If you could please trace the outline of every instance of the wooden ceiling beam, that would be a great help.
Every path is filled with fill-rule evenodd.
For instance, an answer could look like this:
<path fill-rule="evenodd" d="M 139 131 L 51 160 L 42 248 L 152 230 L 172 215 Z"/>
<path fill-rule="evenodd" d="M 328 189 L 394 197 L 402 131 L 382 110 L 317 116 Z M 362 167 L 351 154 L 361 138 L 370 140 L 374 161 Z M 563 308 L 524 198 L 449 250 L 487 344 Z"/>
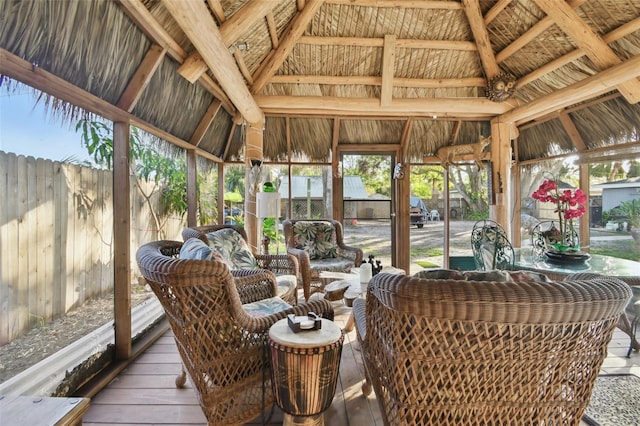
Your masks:
<path fill-rule="evenodd" d="M 254 79 L 254 84 L 252 87 L 252 93 L 256 94 L 261 92 L 283 62 L 293 49 L 295 45 L 304 32 L 311 20 L 323 4 L 323 0 L 309 0 L 306 4 L 303 10 L 298 13 L 292 20 L 289 28 L 280 43 L 277 49 L 273 50 L 262 65 L 260 66 L 259 71 Z"/>
<path fill-rule="evenodd" d="M 381 106 L 388 106 L 392 104 L 393 88 L 393 82 L 395 70 L 395 42 L 396 38 L 395 35 L 385 35 L 384 39 L 384 43 L 382 63 L 382 83 L 380 97 Z"/>
<path fill-rule="evenodd" d="M 462 121 L 456 121 L 453 128 L 451 133 L 449 143 L 450 141 L 450 145 L 454 145 L 458 142 L 458 138 L 461 128 Z"/>
<path fill-rule="evenodd" d="M 574 123 L 568 113 L 564 112 L 559 115 L 559 119 L 564 129 L 568 135 L 572 143 L 578 152 L 585 151 L 587 147 L 584 141 Z"/>
<path fill-rule="evenodd" d="M 318 36 L 301 36 L 297 43 L 300 44 L 338 46 L 378 47 L 383 47 L 384 43 L 384 38 L 372 37 L 346 37 L 332 36 L 328 37 Z M 427 40 L 405 39 L 396 39 L 396 47 L 401 48 L 427 49 L 440 50 L 475 51 L 478 49 L 476 43 L 467 41 L 447 40 Z"/>
<path fill-rule="evenodd" d="M 336 85 L 361 85 L 382 86 L 382 78 L 373 76 L 332 76 L 310 75 L 276 75 L 271 78 L 270 83 L 295 84 L 313 84 Z M 429 88 L 453 88 L 476 87 L 486 87 L 486 79 L 479 77 L 452 79 L 431 79 L 403 78 L 395 77 L 392 84 L 396 87 Z"/>
<path fill-rule="evenodd" d="M 555 23 L 549 16 L 548 16 L 541 19 L 522 35 L 495 55 L 498 63 L 504 62 L 507 58 L 511 56 L 544 32 Z M 570 8 L 576 8 L 586 2 L 586 0 L 571 0 L 567 3 Z"/>
<path fill-rule="evenodd" d="M 228 47 L 232 45 L 251 27 L 260 20 L 265 18 L 275 5 L 272 1 L 252 1 L 244 4 L 242 8 L 237 11 L 219 27 L 220 34 L 225 43 Z"/>
<path fill-rule="evenodd" d="M 221 101 L 214 99 L 201 119 L 189 142 L 197 147 L 200 144 L 204 136 L 211 125 L 215 117 L 221 106 Z"/>
<path fill-rule="evenodd" d="M 489 36 L 479 4 L 479 0 L 462 0 L 464 10 L 470 25 L 484 70 L 486 77 L 490 78 L 496 75 L 500 72 L 492 47 Z"/>
<path fill-rule="evenodd" d="M 219 0 L 207 0 L 207 2 L 209 6 L 218 20 L 218 21 L 221 25 L 224 21 L 225 23 L 226 18 L 223 7 L 222 6 Z"/>
<path fill-rule="evenodd" d="M 266 16 L 267 25 L 272 44 L 272 49 L 277 49 L 279 45 L 279 41 L 277 32 L 277 28 L 274 17 L 272 12 L 270 11 Z"/>
<path fill-rule="evenodd" d="M 484 22 L 486 26 L 494 19 L 510 4 L 512 0 L 498 0 L 490 10 L 486 13 L 484 17 Z"/>
<path fill-rule="evenodd" d="M 198 51 L 237 109 L 249 123 L 264 124 L 264 115 L 247 88 L 243 78 L 237 67 L 235 62 L 223 40 L 215 22 L 204 3 L 198 0 L 183 0 L 179 2 L 168 0 L 163 0 L 162 3 L 175 20 Z"/>
<path fill-rule="evenodd" d="M 147 86 L 153 75 L 164 58 L 166 50 L 157 44 L 153 44 L 149 49 L 117 103 L 116 106 L 125 110 L 131 112 L 137 103 L 144 90 Z"/>
<path fill-rule="evenodd" d="M 129 17 L 147 36 L 150 40 L 166 49 L 168 55 L 174 59 L 178 64 L 182 64 L 188 56 L 187 52 L 181 47 L 155 19 L 140 0 L 116 0 Z M 203 74 L 198 82 L 203 88 L 222 101 L 222 105 L 229 114 L 234 115 L 236 111 L 230 100 L 220 86 L 213 81 L 207 74 Z"/>
<path fill-rule="evenodd" d="M 142 120 L 128 112 L 64 80 L 45 70 L 34 65 L 30 62 L 18 57 L 0 47 L 0 74 L 21 82 L 27 85 L 92 113 L 113 121 L 127 122 L 136 127 L 184 149 L 195 149 L 190 143 L 175 136 L 149 123 Z M 219 158 L 206 151 L 196 148 L 196 153 L 203 157 L 216 162 L 222 162 Z"/>
<path fill-rule="evenodd" d="M 520 87 L 533 82 L 545 75 L 550 73 L 578 59 L 586 54 L 582 49 L 578 48 L 540 67 L 518 80 L 517 86 Z M 603 40 L 607 43 L 612 43 L 636 31 L 640 30 L 640 17 L 639 17 L 622 25 L 603 36 Z"/>
<path fill-rule="evenodd" d="M 178 67 L 177 72 L 184 78 L 192 84 L 198 81 L 201 77 L 208 69 L 208 67 L 198 52 L 194 52 L 194 53 L 188 56 L 182 64 Z"/>
<path fill-rule="evenodd" d="M 506 113 L 501 117 L 501 121 L 514 122 L 518 125 L 525 123 L 552 112 L 601 95 L 613 90 L 619 84 L 632 79 L 636 79 L 640 74 L 640 54 L 628 60 L 605 70 L 593 76 L 586 78 L 579 82 L 550 94 L 537 99 Z"/>
<path fill-rule="evenodd" d="M 534 0 L 537 5 L 567 34 L 570 36 L 575 44 L 586 53 L 586 54 L 596 66 L 602 69 L 606 69 L 610 67 L 621 63 L 622 61 L 600 36 L 593 31 L 579 16 L 571 7 L 564 2 L 559 2 L 555 0 Z M 640 82 L 636 79 L 632 79 L 618 85 L 617 88 L 630 103 L 637 103 L 640 99 Z"/>
<path fill-rule="evenodd" d="M 378 98 L 352 98 L 321 96 L 267 96 L 257 95 L 255 99 L 259 106 L 267 113 L 291 113 L 303 115 L 321 115 L 332 114 L 341 116 L 368 115 L 373 117 L 398 115 L 403 116 L 472 117 L 483 119 L 505 113 L 511 107 L 505 103 L 496 103 L 483 98 L 411 98 L 395 99 L 391 106 L 381 106 Z"/>
<path fill-rule="evenodd" d="M 417 0 L 358 0 L 356 4 L 353 0 L 325 0 L 327 4 L 343 5 L 365 7 L 390 8 L 432 9 L 457 10 L 463 9 L 460 3 L 456 1 L 439 1 Z"/>

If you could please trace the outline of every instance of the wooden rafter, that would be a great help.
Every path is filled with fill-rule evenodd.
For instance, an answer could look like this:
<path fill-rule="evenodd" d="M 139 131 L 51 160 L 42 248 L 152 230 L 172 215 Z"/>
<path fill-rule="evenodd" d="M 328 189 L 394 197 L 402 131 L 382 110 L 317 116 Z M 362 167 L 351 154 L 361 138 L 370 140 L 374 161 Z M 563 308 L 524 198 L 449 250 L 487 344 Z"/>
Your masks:
<path fill-rule="evenodd" d="M 496 59 L 498 63 L 501 63 L 540 35 L 555 23 L 551 18 L 547 16 L 539 21 L 528 30 L 520 37 L 496 54 Z M 567 3 L 570 8 L 576 8 L 583 4 L 587 0 L 571 0 Z"/>
<path fill-rule="evenodd" d="M 287 31 L 277 49 L 273 50 L 271 53 L 259 68 L 252 87 L 252 93 L 260 93 L 288 55 L 289 55 L 311 20 L 315 15 L 323 3 L 323 0 L 309 0 L 302 11 L 297 14 L 293 19 L 290 26 Z"/>
<path fill-rule="evenodd" d="M 384 38 L 374 37 L 344 37 L 332 36 L 328 37 L 316 36 L 303 36 L 296 42 L 300 44 L 338 46 L 381 47 L 384 45 Z M 449 40 L 401 39 L 396 39 L 396 47 L 401 48 L 427 49 L 442 50 L 471 51 L 476 51 L 477 47 L 476 43 L 468 41 Z"/>
<path fill-rule="evenodd" d="M 543 76 L 552 72 L 578 59 L 586 54 L 582 49 L 578 48 L 540 67 L 518 80 L 517 85 L 519 87 L 529 84 L 537 80 Z M 603 36 L 603 40 L 607 43 L 612 43 L 636 31 L 640 30 L 640 17 L 628 22 L 613 30 L 609 33 Z"/>
<path fill-rule="evenodd" d="M 219 27 L 220 34 L 226 45 L 231 46 L 251 27 L 260 20 L 265 18 L 274 6 L 274 3 L 269 1 L 252 1 L 246 3 L 242 8 L 237 11 Z"/>
<path fill-rule="evenodd" d="M 614 66 L 597 74 L 565 88 L 535 100 L 525 105 L 515 108 L 501 117 L 501 121 L 512 121 L 519 125 L 536 118 L 564 108 L 571 105 L 588 100 L 592 98 L 606 93 L 612 90 L 618 85 L 632 79 L 636 79 L 640 74 L 640 54 L 620 64 Z"/>
<path fill-rule="evenodd" d="M 238 49 L 234 48 L 233 51 L 233 55 L 235 59 L 241 73 L 246 80 L 249 85 L 252 85 L 253 83 L 252 75 L 246 65 L 242 52 Z"/>
<path fill-rule="evenodd" d="M 267 25 L 272 44 L 272 49 L 277 49 L 279 45 L 279 41 L 274 17 L 272 12 L 270 11 L 266 16 Z"/>
<path fill-rule="evenodd" d="M 461 128 L 462 121 L 456 121 L 452 130 L 449 142 L 451 144 L 449 145 L 454 145 L 458 142 L 458 138 Z"/>
<path fill-rule="evenodd" d="M 395 35 L 385 35 L 384 39 L 385 43 L 384 44 L 382 66 L 381 106 L 388 106 L 392 104 L 393 82 L 395 70 L 395 42 L 396 38 Z"/>
<path fill-rule="evenodd" d="M 154 43 L 149 49 L 120 98 L 116 105 L 126 111 L 131 112 L 160 64 L 161 64 L 167 50 Z"/>
<path fill-rule="evenodd" d="M 356 85 L 361 85 L 382 86 L 382 78 L 374 76 L 332 76 L 310 75 L 275 75 L 271 78 L 270 83 L 301 84 L 347 85 L 351 84 Z M 401 78 L 395 77 L 393 80 L 393 86 L 398 87 L 427 88 L 453 88 L 476 87 L 482 87 L 486 86 L 486 80 L 480 77 L 449 79 L 433 79 Z"/>
<path fill-rule="evenodd" d="M 566 33 L 571 37 L 578 47 L 582 49 L 595 65 L 603 69 L 609 68 L 614 65 L 620 64 L 622 61 L 600 36 L 593 31 L 579 16 L 573 9 L 564 2 L 558 2 L 554 0 L 534 0 L 537 5 Z M 630 103 L 637 103 L 640 99 L 640 82 L 636 79 L 632 79 L 617 86 L 617 88 Z"/>
<path fill-rule="evenodd" d="M 207 2 L 219 23 L 221 24 L 226 21 L 226 17 L 223 8 L 219 0 L 207 0 Z"/>
<path fill-rule="evenodd" d="M 181 148 L 190 149 L 194 148 L 190 143 L 158 128 L 153 125 L 110 103 L 38 67 L 34 67 L 32 63 L 24 60 L 3 49 L 0 49 L 0 73 L 76 106 L 115 122 L 127 122 L 145 131 L 169 142 Z M 216 162 L 220 162 L 219 158 L 204 150 L 198 149 L 198 155 Z"/>
<path fill-rule="evenodd" d="M 423 99 L 413 98 L 395 99 L 392 105 L 387 107 L 381 107 L 378 98 L 351 98 L 320 96 L 269 96 L 255 95 L 256 101 L 265 113 L 274 114 L 278 113 L 300 115 L 333 115 L 373 117 L 390 116 L 414 116 L 431 117 L 435 115 L 441 118 L 451 117 L 455 118 L 484 119 L 507 112 L 511 107 L 505 103 L 496 103 L 483 98 L 433 98 Z"/>
<path fill-rule="evenodd" d="M 485 25 L 487 25 L 496 17 L 510 4 L 512 0 L 498 0 L 494 6 L 485 14 L 484 19 Z"/>
<path fill-rule="evenodd" d="M 221 102 L 216 99 L 211 103 L 206 112 L 201 119 L 196 129 L 192 135 L 190 141 L 194 146 L 198 146 L 201 142 L 204 136 L 209 128 L 221 106 Z"/>
<path fill-rule="evenodd" d="M 150 40 L 166 49 L 168 55 L 181 65 L 189 54 L 179 45 L 155 19 L 140 0 L 116 0 L 125 12 L 150 39 Z M 200 85 L 208 91 L 215 97 L 221 100 L 222 105 L 229 114 L 235 114 L 235 108 L 221 87 L 212 80 L 207 74 L 203 74 L 198 81 Z"/>
<path fill-rule="evenodd" d="M 500 72 L 491 44 L 489 36 L 479 4 L 478 0 L 462 0 L 464 10 L 469 22 L 478 50 L 481 61 L 487 78 L 491 78 Z"/>
<path fill-rule="evenodd" d="M 353 0 L 325 0 L 325 2 L 329 4 L 344 5 L 366 7 L 391 8 L 431 9 L 458 10 L 462 9 L 462 5 L 456 1 L 439 1 L 417 0 L 358 0 L 356 5 Z"/>
<path fill-rule="evenodd" d="M 180 2 L 174 2 L 170 0 L 163 0 L 163 4 L 167 10 L 173 17 L 196 48 L 215 76 L 227 93 L 238 110 L 249 123 L 264 123 L 264 116 L 261 110 L 255 102 L 245 85 L 244 80 L 225 44 L 214 20 L 210 14 L 205 4 L 198 0 L 184 0 Z"/>
<path fill-rule="evenodd" d="M 562 113 L 559 117 L 560 121 L 577 151 L 580 152 L 586 150 L 587 148 L 585 143 L 574 123 L 568 113 Z"/>

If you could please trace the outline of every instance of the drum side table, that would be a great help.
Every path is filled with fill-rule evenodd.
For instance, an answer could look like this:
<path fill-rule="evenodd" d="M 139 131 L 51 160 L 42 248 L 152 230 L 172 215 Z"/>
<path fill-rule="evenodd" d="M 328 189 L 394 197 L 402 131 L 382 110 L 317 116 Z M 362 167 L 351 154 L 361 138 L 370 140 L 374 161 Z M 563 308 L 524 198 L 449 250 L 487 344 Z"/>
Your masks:
<path fill-rule="evenodd" d="M 271 357 L 271 371 L 275 402 L 284 412 L 284 426 L 311 425 L 317 426 L 324 425 L 323 413 L 331 404 L 335 393 L 342 347 L 344 336 L 340 328 L 330 320 L 322 319 L 322 328 L 318 330 L 305 330 L 295 333 L 289 328 L 287 319 L 282 319 L 274 324 L 269 331 L 269 342 Z"/>

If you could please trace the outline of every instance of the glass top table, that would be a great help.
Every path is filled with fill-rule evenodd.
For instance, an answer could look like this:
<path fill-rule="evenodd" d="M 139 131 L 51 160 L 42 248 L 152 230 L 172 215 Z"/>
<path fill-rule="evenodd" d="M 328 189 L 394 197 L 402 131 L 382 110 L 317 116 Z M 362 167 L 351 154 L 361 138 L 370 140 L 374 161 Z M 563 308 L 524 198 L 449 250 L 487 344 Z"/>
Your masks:
<path fill-rule="evenodd" d="M 591 258 L 583 264 L 559 264 L 551 263 L 533 256 L 530 248 L 515 249 L 515 269 L 524 269 L 537 271 L 543 273 L 548 273 L 562 275 L 567 275 L 580 272 L 590 272 L 612 276 L 640 276 L 640 262 L 608 256 L 595 254 L 591 254 Z"/>

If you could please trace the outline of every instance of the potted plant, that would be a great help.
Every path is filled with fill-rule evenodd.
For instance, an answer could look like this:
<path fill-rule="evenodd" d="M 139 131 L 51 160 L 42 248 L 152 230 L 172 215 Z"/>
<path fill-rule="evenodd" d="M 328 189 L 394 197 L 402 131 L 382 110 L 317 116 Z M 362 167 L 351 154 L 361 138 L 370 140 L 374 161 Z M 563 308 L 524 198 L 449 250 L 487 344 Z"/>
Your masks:
<path fill-rule="evenodd" d="M 582 216 L 586 211 L 585 205 L 587 197 L 581 189 L 571 190 L 567 189 L 561 190 L 556 179 L 546 179 L 532 195 L 532 198 L 541 202 L 547 202 L 555 204 L 556 207 L 554 211 L 558 216 L 559 229 L 550 244 L 557 252 L 574 251 L 580 250 L 574 238 L 575 232 L 573 228 L 573 220 Z"/>
<path fill-rule="evenodd" d="M 634 199 L 626 201 L 622 201 L 619 206 L 614 209 L 616 215 L 623 217 L 627 221 L 630 226 L 632 236 L 638 245 L 640 242 L 640 199 Z"/>

